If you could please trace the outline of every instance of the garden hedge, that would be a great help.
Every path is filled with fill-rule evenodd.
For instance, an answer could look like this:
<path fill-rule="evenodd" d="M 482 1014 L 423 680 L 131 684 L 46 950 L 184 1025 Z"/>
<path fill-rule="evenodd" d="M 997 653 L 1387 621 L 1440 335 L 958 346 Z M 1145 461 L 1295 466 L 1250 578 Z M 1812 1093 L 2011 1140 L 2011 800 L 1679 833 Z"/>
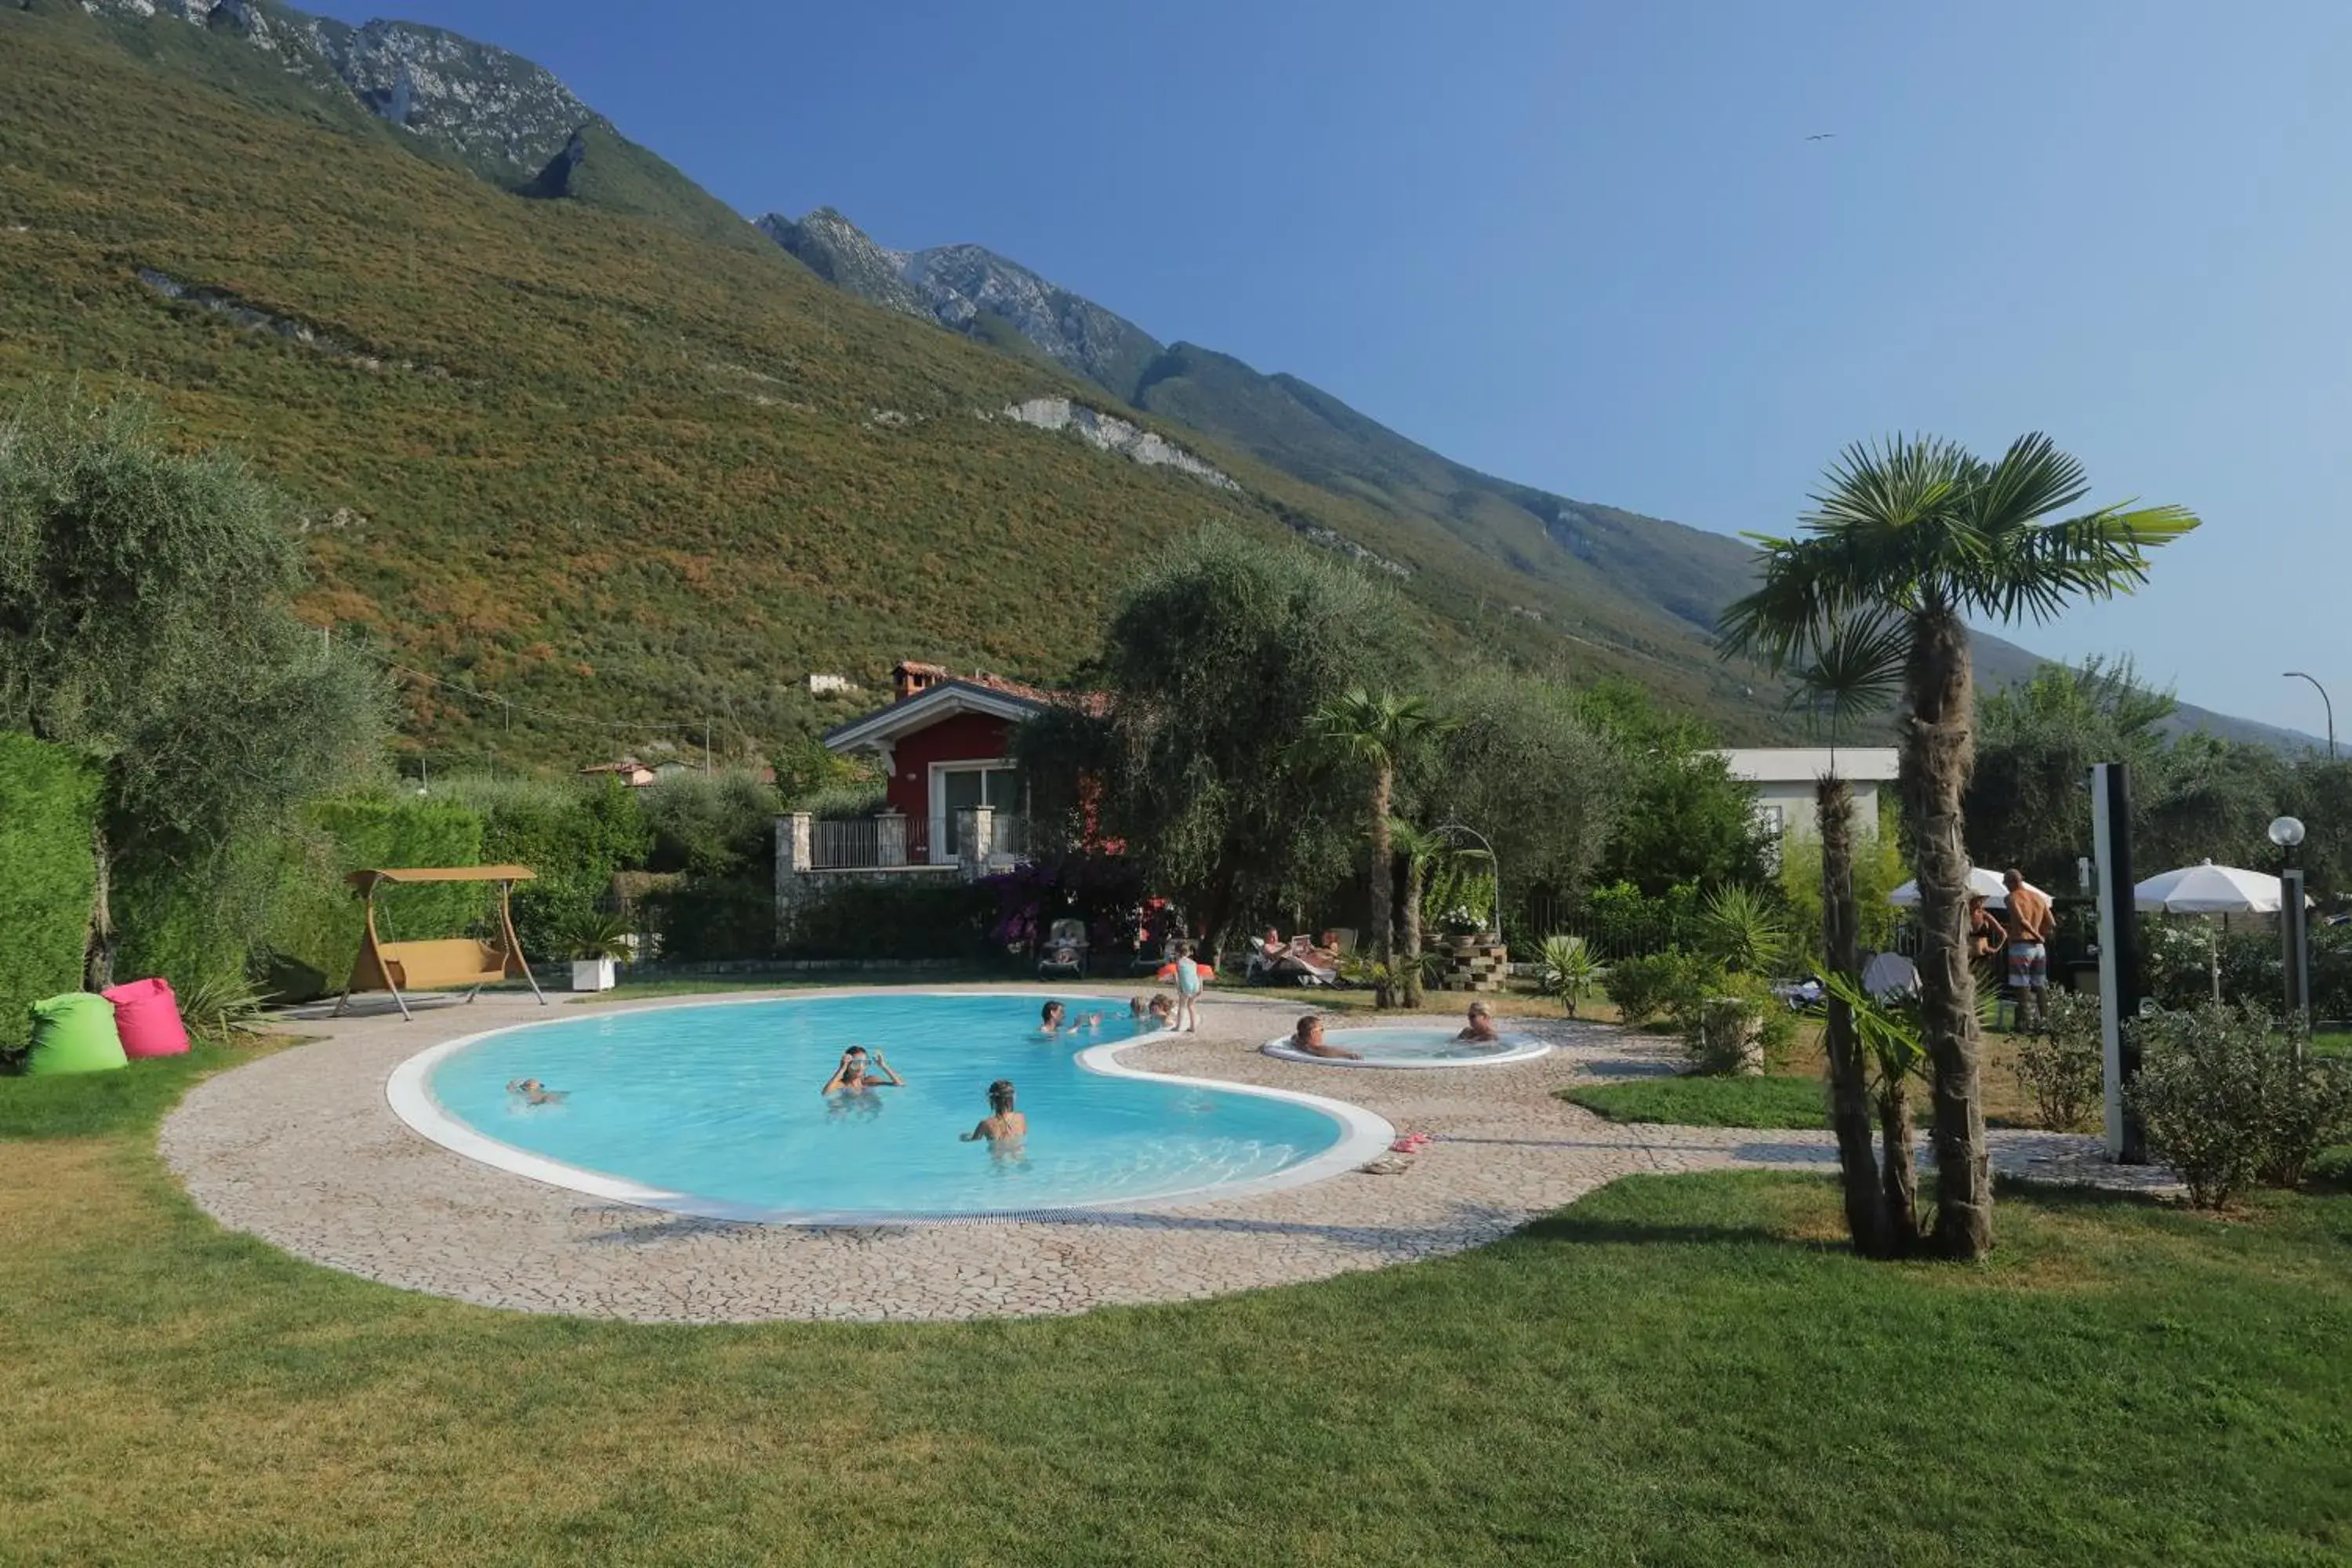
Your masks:
<path fill-rule="evenodd" d="M 303 813 L 311 841 L 304 847 L 305 867 L 286 891 L 268 941 L 272 992 L 286 998 L 340 990 L 356 956 L 363 926 L 362 906 L 342 879 L 351 870 L 380 867 L 469 866 L 482 863 L 483 824 L 479 815 L 457 804 L 407 796 L 333 800 L 313 804 Z M 480 929 L 495 894 L 485 883 L 387 888 L 377 896 L 378 929 L 388 941 L 452 936 Z"/>
<path fill-rule="evenodd" d="M 46 996 L 78 989 L 82 980 L 84 951 L 96 880 L 92 845 L 99 780 L 95 771 L 68 751 L 20 734 L 0 732 L 0 1057 L 20 1055 L 31 1035 L 30 1004 Z"/>

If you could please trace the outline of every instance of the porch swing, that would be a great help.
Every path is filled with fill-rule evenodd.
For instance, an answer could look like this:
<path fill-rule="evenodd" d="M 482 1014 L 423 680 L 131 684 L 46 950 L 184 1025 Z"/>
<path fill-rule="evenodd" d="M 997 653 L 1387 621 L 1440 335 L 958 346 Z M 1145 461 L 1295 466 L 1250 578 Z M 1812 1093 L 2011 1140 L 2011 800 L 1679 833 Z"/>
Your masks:
<path fill-rule="evenodd" d="M 384 990 L 391 992 L 404 1021 L 412 1017 L 403 991 L 467 987 L 464 1002 L 470 1003 L 482 985 L 515 976 L 526 979 L 542 1006 L 548 1004 L 523 956 L 511 917 L 510 898 L 514 883 L 535 878 L 531 868 L 515 864 L 464 868 L 366 868 L 351 872 L 346 879 L 365 907 L 362 943 L 333 1016 L 342 1015 L 353 992 Z M 498 884 L 499 936 L 495 942 L 467 937 L 399 941 L 384 941 L 378 927 L 377 894 L 383 886 L 489 881 Z"/>

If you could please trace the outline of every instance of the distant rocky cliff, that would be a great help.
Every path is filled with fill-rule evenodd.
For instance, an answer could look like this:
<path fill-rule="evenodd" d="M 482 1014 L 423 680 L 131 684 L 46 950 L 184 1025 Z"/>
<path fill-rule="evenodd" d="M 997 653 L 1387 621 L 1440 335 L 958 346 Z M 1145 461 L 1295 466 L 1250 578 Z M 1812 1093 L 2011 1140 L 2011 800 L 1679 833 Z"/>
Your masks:
<path fill-rule="evenodd" d="M 600 119 L 553 74 L 518 55 L 439 28 L 406 22 L 373 20 L 358 27 L 260 0 L 80 0 L 81 8 L 94 16 L 140 22 L 177 22 L 236 35 L 311 83 L 337 82 L 373 114 L 418 137 L 441 143 L 487 175 L 512 184 L 530 180 L 562 153 L 575 131 Z"/>
<path fill-rule="evenodd" d="M 1120 316 L 978 245 L 954 244 L 910 253 L 883 247 L 836 210 L 825 206 L 797 221 L 772 213 L 758 220 L 758 226 L 820 276 L 868 300 L 994 343 L 1035 353 L 1101 386 L 1123 401 L 1130 399 L 1144 371 L 1161 352 L 1160 342 Z"/>

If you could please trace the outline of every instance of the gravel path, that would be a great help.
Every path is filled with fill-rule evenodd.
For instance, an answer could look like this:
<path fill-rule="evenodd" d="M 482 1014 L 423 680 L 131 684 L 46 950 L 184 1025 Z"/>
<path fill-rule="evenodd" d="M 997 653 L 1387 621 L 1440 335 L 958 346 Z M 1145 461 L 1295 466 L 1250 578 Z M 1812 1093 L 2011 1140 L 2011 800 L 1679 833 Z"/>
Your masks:
<path fill-rule="evenodd" d="M 1626 1173 L 1832 1166 L 1835 1152 L 1827 1133 L 1613 1124 L 1557 1099 L 1552 1091 L 1578 1080 L 1669 1072 L 1673 1059 L 1661 1042 L 1602 1025 L 1512 1020 L 1555 1044 L 1550 1056 L 1520 1065 L 1398 1072 L 1347 1071 L 1271 1059 L 1254 1049 L 1297 1016 L 1299 1000 L 1204 998 L 1199 1036 L 1138 1044 L 1120 1058 L 1130 1068 L 1291 1088 L 1349 1101 L 1436 1140 L 1396 1174 L 1356 1173 L 1244 1197 L 1040 1218 L 832 1228 L 727 1223 L 616 1205 L 482 1165 L 429 1142 L 394 1116 L 383 1096 L 393 1068 L 425 1047 L 481 1029 L 563 1014 L 501 994 L 460 1006 L 304 1022 L 322 1040 L 270 1056 L 201 1083 L 163 1125 L 160 1149 L 197 1204 L 221 1223 L 312 1261 L 384 1283 L 494 1307 L 646 1321 L 709 1322 L 779 1319 L 951 1320 L 1081 1312 L 1098 1306 L 1200 1298 L 1433 1257 L 1489 1242 Z M 2018 1176 L 2145 1191 L 2177 1191 L 2164 1172 L 2109 1165 L 2088 1137 L 1995 1131 L 1996 1169 Z"/>

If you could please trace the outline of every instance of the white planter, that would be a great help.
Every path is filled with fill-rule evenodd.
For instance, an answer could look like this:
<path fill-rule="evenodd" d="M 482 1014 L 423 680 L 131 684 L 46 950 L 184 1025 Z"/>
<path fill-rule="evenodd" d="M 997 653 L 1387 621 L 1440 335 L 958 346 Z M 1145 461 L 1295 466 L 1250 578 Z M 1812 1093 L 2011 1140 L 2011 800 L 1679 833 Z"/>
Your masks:
<path fill-rule="evenodd" d="M 614 988 L 616 983 L 615 962 L 610 958 L 575 960 L 572 962 L 572 990 L 578 992 L 601 992 Z"/>

